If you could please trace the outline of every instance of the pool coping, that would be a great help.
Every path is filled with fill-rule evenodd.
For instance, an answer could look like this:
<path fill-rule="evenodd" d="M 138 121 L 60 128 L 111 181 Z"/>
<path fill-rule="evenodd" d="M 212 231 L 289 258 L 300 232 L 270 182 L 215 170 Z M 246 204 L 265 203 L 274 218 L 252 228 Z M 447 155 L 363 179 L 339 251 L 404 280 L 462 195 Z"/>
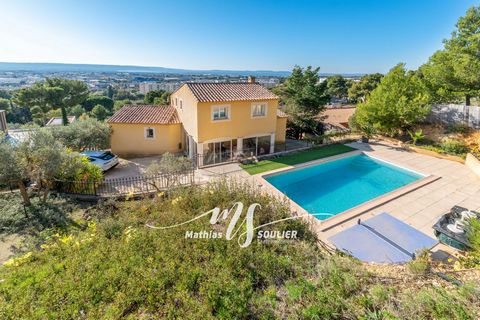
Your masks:
<path fill-rule="evenodd" d="M 357 217 L 364 213 L 420 188 L 435 181 L 441 179 L 441 177 L 429 174 L 422 173 L 418 171 L 396 163 L 376 156 L 371 156 L 360 150 L 353 151 L 329 157 L 311 161 L 296 165 L 277 169 L 265 173 L 261 173 L 254 175 L 256 179 L 262 186 L 275 195 L 288 199 L 294 215 L 303 217 L 311 226 L 314 231 L 319 232 L 323 232 L 333 228 Z M 265 179 L 269 177 L 285 171 L 289 171 L 304 167 L 332 161 L 353 156 L 358 154 L 365 154 L 367 156 L 415 173 L 424 177 L 413 182 L 358 205 L 324 220 L 319 220 L 294 201 L 280 191 Z"/>

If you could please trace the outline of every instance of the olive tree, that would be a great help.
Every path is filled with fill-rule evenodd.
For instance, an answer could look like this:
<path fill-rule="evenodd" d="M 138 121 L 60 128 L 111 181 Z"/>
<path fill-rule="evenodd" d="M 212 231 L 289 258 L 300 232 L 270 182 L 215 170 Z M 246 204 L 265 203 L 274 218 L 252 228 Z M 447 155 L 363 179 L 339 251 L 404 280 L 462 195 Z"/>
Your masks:
<path fill-rule="evenodd" d="M 65 146 L 77 151 L 82 151 L 88 149 L 106 149 L 110 147 L 111 128 L 108 123 L 89 118 L 87 119 L 77 121 L 68 126 L 59 126 L 51 129 L 53 136 Z"/>
<path fill-rule="evenodd" d="M 19 189 L 25 205 L 30 205 L 30 199 L 28 195 L 26 187 L 24 182 L 28 176 L 28 171 L 27 167 L 25 163 L 22 159 L 16 148 L 4 137 L 0 137 L 0 182 L 4 184 L 11 184 L 13 183 L 17 185 Z"/>
<path fill-rule="evenodd" d="M 184 157 L 178 157 L 168 152 L 163 154 L 159 161 L 155 161 L 150 164 L 147 169 L 147 175 L 159 175 L 164 174 L 167 182 L 167 188 L 171 187 L 178 184 L 180 175 L 186 172 L 192 168 L 193 164 L 188 158 Z M 155 184 L 154 186 L 155 188 L 159 189 Z"/>
<path fill-rule="evenodd" d="M 21 162 L 25 163 L 30 179 L 36 182 L 38 187 L 43 189 L 44 194 L 43 201 L 46 201 L 51 186 L 63 163 L 65 149 L 63 145 L 53 136 L 49 130 L 45 129 L 42 129 L 32 132 L 27 140 L 20 144 L 18 148 L 18 152 L 21 158 Z"/>

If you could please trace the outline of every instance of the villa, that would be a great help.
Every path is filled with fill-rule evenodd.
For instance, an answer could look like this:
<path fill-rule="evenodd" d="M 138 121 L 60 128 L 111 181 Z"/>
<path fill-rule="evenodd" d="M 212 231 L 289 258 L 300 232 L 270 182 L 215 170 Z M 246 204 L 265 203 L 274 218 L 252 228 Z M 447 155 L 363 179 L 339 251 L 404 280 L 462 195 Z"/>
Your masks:
<path fill-rule="evenodd" d="M 278 97 L 260 84 L 256 83 L 252 76 L 247 83 L 186 83 L 173 92 L 170 98 L 170 105 L 164 106 L 143 105 L 139 106 L 127 105 L 114 114 L 108 121 L 113 129 L 111 145 L 113 152 L 125 156 L 159 155 L 166 152 L 177 153 L 182 152 L 190 158 L 199 157 L 200 165 L 208 165 L 226 162 L 242 154 L 256 156 L 274 152 L 275 143 L 285 143 L 286 115 L 278 109 Z"/>

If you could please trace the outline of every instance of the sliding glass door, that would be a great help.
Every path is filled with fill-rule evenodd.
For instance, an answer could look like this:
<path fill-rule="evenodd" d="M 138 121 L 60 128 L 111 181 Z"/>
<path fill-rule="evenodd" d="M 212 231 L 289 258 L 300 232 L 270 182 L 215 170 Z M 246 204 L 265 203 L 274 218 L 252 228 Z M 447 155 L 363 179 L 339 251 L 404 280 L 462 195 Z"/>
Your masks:
<path fill-rule="evenodd" d="M 230 161 L 233 157 L 234 153 L 236 152 L 237 146 L 237 140 L 226 140 L 226 141 L 206 143 L 203 144 L 203 165 L 208 165 L 220 163 Z"/>
<path fill-rule="evenodd" d="M 247 138 L 243 139 L 243 152 L 245 156 L 257 156 L 266 154 L 270 153 L 270 147 L 271 143 L 270 140 L 270 136 L 261 136 L 259 137 L 255 137 Z"/>

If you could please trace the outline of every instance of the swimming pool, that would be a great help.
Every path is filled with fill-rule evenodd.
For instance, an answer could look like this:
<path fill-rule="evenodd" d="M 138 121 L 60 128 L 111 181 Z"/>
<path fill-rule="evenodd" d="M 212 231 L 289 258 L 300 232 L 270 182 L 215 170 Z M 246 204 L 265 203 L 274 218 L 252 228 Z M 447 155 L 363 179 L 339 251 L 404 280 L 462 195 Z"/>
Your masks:
<path fill-rule="evenodd" d="M 331 161 L 272 175 L 264 177 L 267 181 L 299 205 L 318 219 L 323 220 L 406 185 L 423 178 L 424 176 L 363 154 L 359 154 Z"/>

